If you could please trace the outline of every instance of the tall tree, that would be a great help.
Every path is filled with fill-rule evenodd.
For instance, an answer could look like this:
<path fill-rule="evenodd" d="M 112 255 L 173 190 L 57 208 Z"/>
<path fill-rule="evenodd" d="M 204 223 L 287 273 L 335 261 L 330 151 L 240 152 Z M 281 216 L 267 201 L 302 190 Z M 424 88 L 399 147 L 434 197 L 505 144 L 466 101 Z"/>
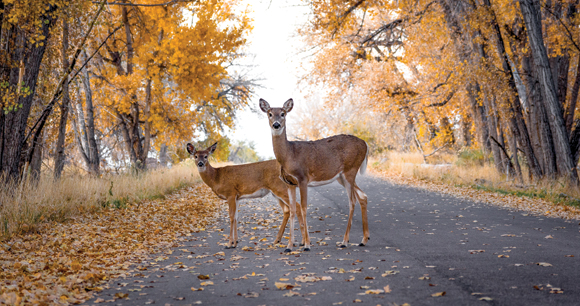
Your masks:
<path fill-rule="evenodd" d="M 544 94 L 544 102 L 549 115 L 551 129 L 554 135 L 554 140 L 557 153 L 558 165 L 562 170 L 561 172 L 567 175 L 571 184 L 578 185 L 578 177 L 569 143 L 568 135 L 563 117 L 563 113 L 553 76 L 550 67 L 546 49 L 542 33 L 542 20 L 540 14 L 539 1 L 529 0 L 518 0 L 526 26 L 529 42 L 537 71 L 541 87 Z"/>

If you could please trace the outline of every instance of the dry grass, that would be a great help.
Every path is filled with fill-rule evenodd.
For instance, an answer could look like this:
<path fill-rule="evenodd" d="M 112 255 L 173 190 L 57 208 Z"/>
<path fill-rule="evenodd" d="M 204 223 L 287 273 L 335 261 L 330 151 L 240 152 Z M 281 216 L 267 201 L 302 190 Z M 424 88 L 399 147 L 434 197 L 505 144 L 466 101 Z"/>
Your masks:
<path fill-rule="evenodd" d="M 510 181 L 506 181 L 505 176 L 501 175 L 497 172 L 492 164 L 486 163 L 465 162 L 456 155 L 450 154 L 440 154 L 428 158 L 429 165 L 424 163 L 422 155 L 417 152 L 410 153 L 394 152 L 389 152 L 382 160 L 384 162 L 375 161 L 374 166 L 382 170 L 392 174 L 407 177 L 411 177 L 416 179 L 440 182 L 448 184 L 473 184 L 476 182 L 493 182 L 499 184 L 504 184 Z"/>
<path fill-rule="evenodd" d="M 580 207 L 580 190 L 576 187 L 571 187 L 565 184 L 563 180 L 546 180 L 538 182 L 525 181 L 523 185 L 515 182 L 513 178 L 509 178 L 505 175 L 497 172 L 493 163 L 484 161 L 474 152 L 463 152 L 459 154 L 453 154 L 443 153 L 427 158 L 428 164 L 424 164 L 423 156 L 419 153 L 388 152 L 384 157 L 374 159 L 370 164 L 374 170 L 390 177 L 397 177 L 461 187 L 466 186 L 477 190 L 486 191 L 507 195 L 522 196 L 543 199 L 556 204 L 562 204 L 571 206 Z"/>
<path fill-rule="evenodd" d="M 140 175 L 104 175 L 99 178 L 92 178 L 86 175 L 74 174 L 68 174 L 58 181 L 54 181 L 50 175 L 43 175 L 38 182 L 24 181 L 18 185 L 0 186 L 0 239 L 7 239 L 15 234 L 34 231 L 39 223 L 50 221 L 60 222 L 72 216 L 87 212 L 94 212 L 106 207 L 121 208 L 130 203 L 134 203 L 147 199 L 159 198 L 186 186 L 190 186 L 195 183 L 200 181 L 199 175 L 190 162 L 185 162 L 168 169 L 152 170 Z"/>

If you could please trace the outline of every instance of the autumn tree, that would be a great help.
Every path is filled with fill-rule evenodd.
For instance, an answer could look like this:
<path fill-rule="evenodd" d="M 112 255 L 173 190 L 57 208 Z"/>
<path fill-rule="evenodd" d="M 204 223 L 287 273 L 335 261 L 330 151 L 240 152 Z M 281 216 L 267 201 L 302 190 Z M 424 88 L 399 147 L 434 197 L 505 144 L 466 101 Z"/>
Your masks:
<path fill-rule="evenodd" d="M 179 2 L 168 5 L 145 7 L 120 3 L 112 6 L 100 31 L 101 40 L 117 30 L 98 53 L 92 73 L 95 88 L 100 88 L 93 95 L 107 111 L 102 113 L 102 124 L 121 133 L 131 162 L 138 168 L 143 168 L 153 139 L 157 138 L 160 144 L 194 136 L 193 131 L 197 129 L 210 134 L 219 134 L 220 128 L 232 126 L 233 113 L 245 104 L 250 88 L 227 73 L 226 66 L 238 57 L 245 42 L 245 35 L 249 29 L 249 20 L 243 11 L 238 11 L 234 1 L 209 0 L 189 4 Z M 231 98 L 230 91 L 237 91 L 238 100 Z M 167 1 L 152 1 L 161 4 Z"/>
<path fill-rule="evenodd" d="M 436 1 L 391 1 L 355 0 L 349 1 L 308 1 L 313 13 L 310 22 L 300 31 L 311 47 L 316 49 L 312 68 L 304 78 L 308 83 L 330 85 L 327 101 L 334 101 L 356 92 L 360 100 L 384 112 L 396 111 L 406 118 L 406 142 L 416 141 L 418 148 L 423 143 L 434 149 L 443 145 L 456 146 L 458 135 L 463 138 L 460 143 L 472 145 L 492 154 L 497 170 L 523 181 L 525 168 L 529 179 L 564 176 L 574 185 L 578 182 L 575 166 L 580 129 L 572 127 L 579 85 L 576 57 L 580 54 L 575 39 L 579 21 L 576 1 L 498 1 L 485 0 L 463 1 L 440 0 Z M 470 129 L 476 137 L 472 139 Z"/>

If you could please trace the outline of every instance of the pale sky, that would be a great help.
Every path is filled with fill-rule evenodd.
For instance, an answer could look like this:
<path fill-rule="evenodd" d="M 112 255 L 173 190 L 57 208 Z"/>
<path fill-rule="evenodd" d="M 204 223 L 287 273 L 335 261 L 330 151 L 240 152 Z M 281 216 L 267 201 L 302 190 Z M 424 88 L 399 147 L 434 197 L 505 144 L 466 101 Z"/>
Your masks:
<path fill-rule="evenodd" d="M 259 83 L 265 88 L 258 88 L 250 103 L 258 111 L 258 98 L 262 98 L 269 102 L 271 106 L 281 106 L 288 98 L 293 98 L 296 104 L 304 101 L 297 87 L 298 75 L 298 69 L 304 56 L 298 53 L 301 49 L 301 41 L 296 35 L 296 29 L 307 20 L 308 9 L 298 0 L 268 0 L 254 1 L 246 0 L 251 6 L 254 29 L 248 38 L 249 44 L 248 52 L 255 55 L 253 62 L 256 66 L 253 75 L 258 78 L 264 79 Z M 245 110 L 238 113 L 236 129 L 229 135 L 233 141 L 240 140 L 253 141 L 256 145 L 256 150 L 259 156 L 269 159 L 274 157 L 271 140 L 271 134 L 266 115 L 260 111 L 258 114 L 249 110 Z M 289 120 L 291 125 L 292 116 L 288 116 Z"/>

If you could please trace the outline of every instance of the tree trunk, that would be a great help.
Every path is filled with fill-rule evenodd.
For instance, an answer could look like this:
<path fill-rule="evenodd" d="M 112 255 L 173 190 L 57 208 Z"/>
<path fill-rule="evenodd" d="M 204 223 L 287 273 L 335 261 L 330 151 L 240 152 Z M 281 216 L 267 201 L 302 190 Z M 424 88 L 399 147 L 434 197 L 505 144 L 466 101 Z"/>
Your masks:
<path fill-rule="evenodd" d="M 515 177 L 518 183 L 523 184 L 523 176 L 522 172 L 518 158 L 518 153 L 517 138 L 512 132 L 510 139 L 510 148 L 512 152 L 512 162 L 514 166 L 515 170 Z"/>
<path fill-rule="evenodd" d="M 531 58 L 527 55 L 524 59 L 523 66 L 524 70 L 528 77 L 526 79 L 529 84 L 530 93 L 532 109 L 531 117 L 537 125 L 538 132 L 540 139 L 540 143 L 542 151 L 545 175 L 553 180 L 558 172 L 556 161 L 556 156 L 553 137 L 550 126 L 547 113 L 543 103 L 543 92 L 541 91 L 539 82 L 536 76 L 537 74 L 531 64 Z"/>
<path fill-rule="evenodd" d="M 69 86 L 68 82 L 69 78 L 68 75 L 63 86 L 61 105 L 60 110 L 61 112 L 56 147 L 54 175 L 55 180 L 60 178 L 63 170 L 66 157 L 65 152 L 65 147 L 66 129 L 68 118 L 68 112 L 70 103 Z M 62 48 L 62 68 L 65 73 L 69 67 L 69 63 L 67 55 L 69 45 L 68 42 L 68 23 L 67 18 L 63 18 Z"/>
<path fill-rule="evenodd" d="M 487 97 L 483 98 L 484 105 L 488 112 L 484 115 L 487 117 L 487 128 L 489 132 L 488 138 L 492 138 L 499 142 L 503 146 L 503 138 L 501 133 L 501 129 L 498 123 L 499 119 L 491 102 Z M 497 143 L 490 140 L 487 141 L 491 141 L 491 148 L 494 159 L 494 163 L 496 168 L 499 173 L 506 173 L 506 164 L 500 148 Z M 479 92 L 479 85 L 476 85 L 476 93 Z"/>
<path fill-rule="evenodd" d="M 87 155 L 89 162 L 87 167 L 92 175 L 97 176 L 100 172 L 100 155 L 98 146 L 96 142 L 94 116 L 94 111 L 92 95 L 92 91 L 90 83 L 90 78 L 87 67 L 85 66 L 82 71 L 81 77 L 85 94 L 86 122 L 83 120 L 85 131 L 87 147 L 86 146 Z M 83 58 L 83 62 L 86 62 L 88 58 L 85 50 L 82 54 Z"/>
<path fill-rule="evenodd" d="M 489 0 L 482 0 L 492 16 L 491 22 L 491 26 L 493 33 L 497 52 L 502 65 L 503 71 L 505 71 L 508 78 L 508 85 L 512 90 L 514 98 L 510 102 L 509 110 L 511 111 L 510 128 L 518 140 L 527 158 L 530 174 L 533 178 L 538 179 L 542 177 L 542 173 L 535 155 L 532 146 L 526 125 L 524 120 L 515 79 L 517 72 L 512 69 L 508 59 L 504 41 L 492 7 Z"/>
<path fill-rule="evenodd" d="M 577 61 L 576 74 L 575 80 L 567 107 L 565 115 L 566 123 L 566 129 L 569 134 L 572 132 L 572 127 L 574 119 L 575 111 L 577 103 L 578 95 L 580 87 L 580 53 Z"/>
<path fill-rule="evenodd" d="M 0 34 L 5 39 L 3 48 L 13 63 L 22 63 L 21 67 L 10 65 L 5 69 L 1 81 L 9 83 L 9 88 L 14 89 L 18 87 L 20 78 L 31 93 L 24 96 L 19 96 L 15 104 L 18 106 L 15 110 L 11 111 L 4 115 L 2 141 L 2 159 L 0 162 L 0 173 L 8 180 L 18 180 L 22 171 L 22 156 L 25 145 L 26 130 L 29 116 L 35 94 L 37 80 L 41 63 L 47 46 L 51 28 L 55 21 L 51 15 L 56 9 L 55 5 L 50 5 L 46 13 L 41 19 L 40 33 L 46 37 L 41 43 L 30 44 L 24 30 L 17 26 L 14 26 Z M 4 66 L 8 63 L 2 63 Z"/>
<path fill-rule="evenodd" d="M 569 179 L 570 184 L 578 186 L 578 175 L 574 164 L 569 142 L 568 135 L 563 118 L 561 106 L 558 99 L 557 91 L 549 64 L 547 53 L 543 40 L 539 4 L 538 0 L 519 0 L 520 6 L 528 34 L 529 43 L 537 70 L 540 84 L 544 93 L 544 103 L 548 111 L 551 130 L 554 136 L 554 142 L 557 154 L 558 166 Z"/>
<path fill-rule="evenodd" d="M 34 183 L 38 182 L 40 178 L 42 165 L 42 160 L 44 148 L 45 141 L 44 136 L 44 132 L 43 130 L 43 134 L 39 141 L 42 143 L 37 144 L 36 148 L 33 154 L 30 166 L 31 172 L 31 178 Z"/>

